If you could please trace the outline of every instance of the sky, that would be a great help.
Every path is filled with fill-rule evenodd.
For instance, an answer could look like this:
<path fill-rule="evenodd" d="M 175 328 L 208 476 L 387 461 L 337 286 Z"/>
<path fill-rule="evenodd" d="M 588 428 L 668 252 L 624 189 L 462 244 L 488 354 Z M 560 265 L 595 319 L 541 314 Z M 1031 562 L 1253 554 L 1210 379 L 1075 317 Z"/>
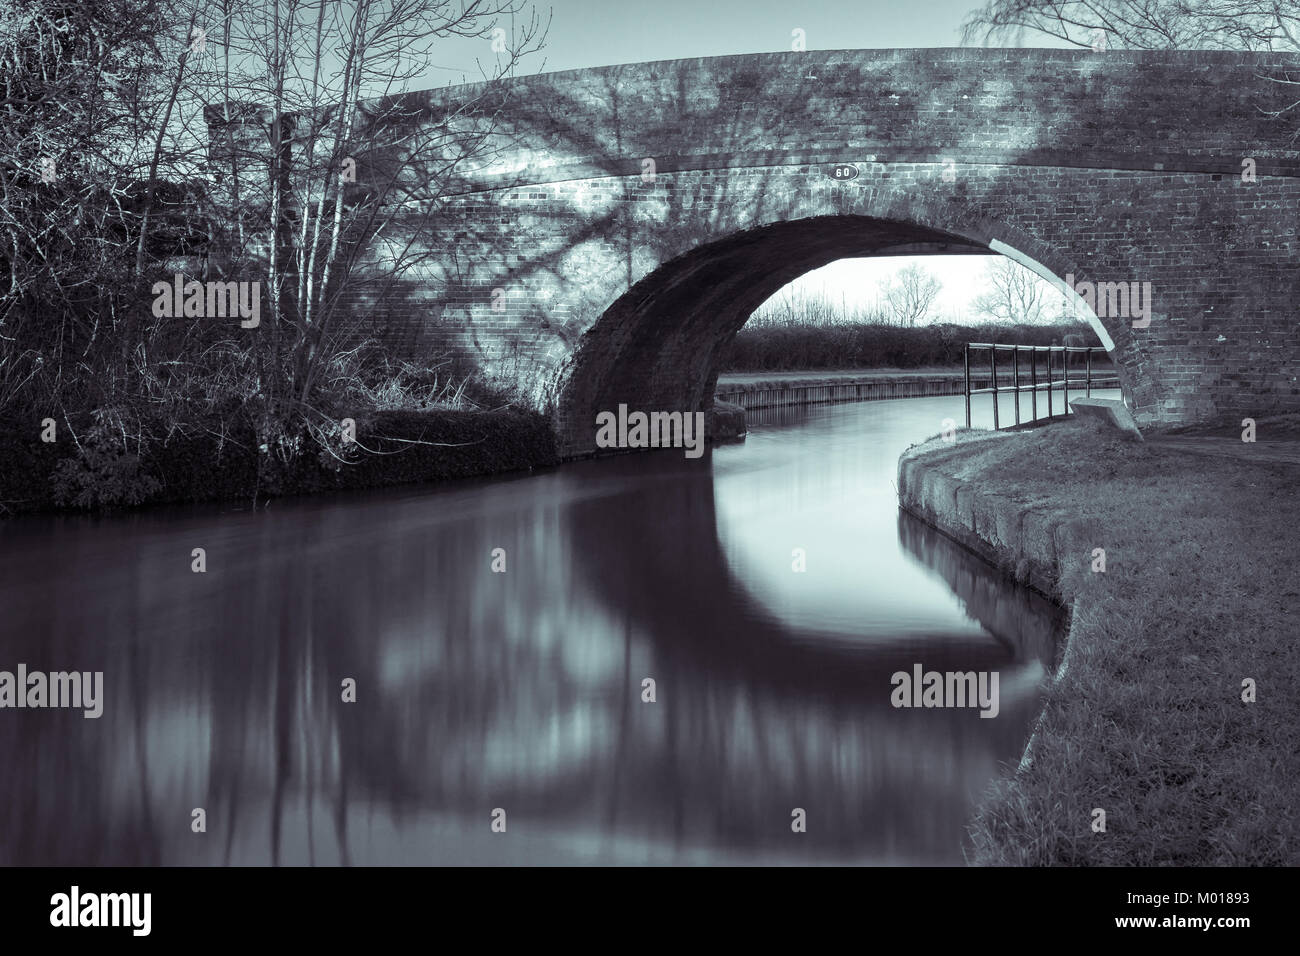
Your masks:
<path fill-rule="evenodd" d="M 877 0 L 684 0 L 555 0 L 536 4 L 540 17 L 551 22 L 544 49 L 525 60 L 517 72 L 527 74 L 667 59 L 789 51 L 794 29 L 804 30 L 807 50 L 961 47 L 961 25 L 983 0 L 928 0 L 923 4 Z M 977 256 L 840 260 L 792 282 L 799 294 L 822 295 L 853 308 L 874 305 L 881 280 L 912 261 L 919 261 L 940 279 L 944 286 L 935 304 L 933 319 L 945 321 L 971 319 L 970 301 L 988 288 L 983 278 L 988 257 Z M 488 38 L 448 41 L 445 58 L 431 68 L 429 87 L 480 79 L 495 61 Z M 1048 37 L 1033 37 L 1023 43 L 1028 46 L 1060 46 Z"/>
<path fill-rule="evenodd" d="M 879 257 L 864 259 L 842 259 L 804 275 L 773 296 L 777 302 L 790 295 L 800 298 L 826 299 L 837 304 L 842 304 L 847 312 L 868 311 L 877 305 L 882 293 L 882 288 L 897 270 L 915 261 L 941 281 L 942 287 L 934 303 L 931 320 L 958 322 L 979 320 L 970 307 L 971 300 L 986 289 L 985 272 L 996 256 L 965 256 Z"/>
<path fill-rule="evenodd" d="M 961 46 L 960 26 L 969 13 L 983 4 L 978 0 L 926 0 L 924 5 L 875 0 L 729 0 L 554 0 L 535 4 L 543 20 L 550 10 L 550 27 L 544 51 L 530 59 L 522 72 L 548 72 L 655 60 L 789 51 L 793 29 L 803 29 L 808 50 Z M 477 79 L 476 59 L 489 64 L 493 58 L 488 39 L 471 39 L 448 44 L 446 60 L 435 68 L 446 83 Z M 1055 46 L 1045 38 L 1029 45 Z"/>

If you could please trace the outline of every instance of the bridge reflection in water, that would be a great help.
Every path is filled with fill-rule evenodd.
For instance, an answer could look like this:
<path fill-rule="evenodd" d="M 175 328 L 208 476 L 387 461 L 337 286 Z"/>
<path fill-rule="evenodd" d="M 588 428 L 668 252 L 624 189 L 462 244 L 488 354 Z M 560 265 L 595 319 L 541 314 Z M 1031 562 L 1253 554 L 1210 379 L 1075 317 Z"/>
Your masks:
<path fill-rule="evenodd" d="M 788 410 L 787 421 L 691 462 L 675 451 L 574 464 L 548 474 L 443 488 L 276 502 L 266 511 L 158 511 L 109 519 L 39 518 L 9 522 L 0 561 L 0 668 L 104 670 L 104 717 L 44 709 L 0 712 L 0 864 L 961 862 L 965 821 L 1000 765 L 1017 762 L 1031 728 L 1062 620 L 1052 604 L 1011 586 L 953 543 L 898 512 L 890 482 L 899 451 L 962 406 L 958 397 Z M 1002 701 L 995 720 L 970 709 L 892 709 L 890 674 L 917 663 L 934 670 L 999 670 Z M 490 572 L 492 548 L 506 548 L 508 572 Z M 207 573 L 190 572 L 193 547 L 207 549 Z M 808 572 L 791 571 L 792 548 L 806 549 Z M 340 682 L 356 679 L 357 702 L 340 702 Z M 794 807 L 807 811 L 807 833 L 790 831 Z M 492 809 L 506 810 L 507 833 L 491 832 Z M 206 833 L 191 832 L 192 809 L 206 810 Z M 657 701 L 642 702 L 642 678 L 655 679 Z"/>

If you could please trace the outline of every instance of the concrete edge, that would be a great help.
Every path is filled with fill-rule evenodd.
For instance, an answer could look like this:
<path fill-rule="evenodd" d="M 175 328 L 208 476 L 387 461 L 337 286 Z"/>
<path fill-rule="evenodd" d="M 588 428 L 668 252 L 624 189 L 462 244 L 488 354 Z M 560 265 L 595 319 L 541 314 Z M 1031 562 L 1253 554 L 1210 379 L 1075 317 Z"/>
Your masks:
<path fill-rule="evenodd" d="M 940 454 L 957 448 L 933 441 L 905 450 L 898 463 L 897 484 L 900 507 L 1025 586 L 1066 607 L 1070 622 L 1051 684 L 1056 687 L 1062 680 L 1077 649 L 1078 599 L 1065 606 L 1059 591 L 1062 557 L 1067 554 L 1089 554 L 1080 522 L 1059 521 L 1014 501 L 980 489 L 954 476 L 951 465 L 960 459 Z M 1031 764 L 1043 717 L 1040 711 L 1015 774 L 1022 774 Z"/>

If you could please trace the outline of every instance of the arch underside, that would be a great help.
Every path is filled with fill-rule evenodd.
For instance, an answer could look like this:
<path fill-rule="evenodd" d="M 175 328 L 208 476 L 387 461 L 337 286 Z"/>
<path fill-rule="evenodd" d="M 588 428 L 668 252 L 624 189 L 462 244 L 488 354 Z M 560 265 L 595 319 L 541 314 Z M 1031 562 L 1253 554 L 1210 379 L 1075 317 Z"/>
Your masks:
<path fill-rule="evenodd" d="M 856 215 L 826 215 L 775 223 L 736 233 L 722 240 L 702 245 L 662 265 L 616 300 L 584 336 L 561 385 L 558 412 L 562 444 L 569 455 L 593 451 L 595 416 L 601 411 L 615 411 L 620 403 L 642 411 L 706 411 L 711 407 L 722 350 L 761 303 L 796 277 L 839 259 L 888 255 L 997 254 L 987 242 L 910 222 Z"/>

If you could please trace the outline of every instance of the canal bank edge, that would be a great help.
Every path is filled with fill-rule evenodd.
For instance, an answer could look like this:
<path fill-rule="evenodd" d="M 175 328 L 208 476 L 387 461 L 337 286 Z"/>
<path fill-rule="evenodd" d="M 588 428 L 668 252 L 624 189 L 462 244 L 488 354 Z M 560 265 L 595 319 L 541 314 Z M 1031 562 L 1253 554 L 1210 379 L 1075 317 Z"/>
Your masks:
<path fill-rule="evenodd" d="M 1019 579 L 1046 585 L 1071 612 L 1061 657 L 1019 770 L 996 777 L 968 824 L 972 849 L 967 859 L 978 866 L 1259 866 L 1300 864 L 1300 832 L 1293 809 L 1300 803 L 1300 757 L 1292 732 L 1300 719 L 1300 659 L 1295 654 L 1295 609 L 1300 583 L 1291 528 L 1300 526 L 1295 463 L 1265 453 L 1267 446 L 1237 441 L 1221 455 L 1191 455 L 1156 441 L 1136 442 L 1072 417 L 1040 429 L 1000 434 L 962 430 L 906 451 L 897 471 L 901 501 L 926 522 L 969 543 Z"/>
<path fill-rule="evenodd" d="M 29 421 L 0 420 L 6 435 L 29 435 L 28 440 L 0 443 L 0 518 L 18 514 L 65 510 L 102 511 L 128 507 L 256 499 L 435 482 L 529 470 L 558 463 L 552 424 L 538 413 L 506 408 L 488 411 L 432 409 L 425 411 L 374 410 L 355 413 L 355 448 L 349 449 L 336 438 L 328 448 L 307 434 L 292 437 L 295 455 L 285 455 L 261 442 L 254 426 L 246 417 L 195 419 L 182 428 L 162 417 L 139 422 L 139 433 L 126 449 L 119 437 L 102 435 L 88 416 L 58 422 L 53 441 L 43 441 Z"/>
<path fill-rule="evenodd" d="M 1060 603 L 1061 599 L 1059 554 L 1086 551 L 1083 523 L 1062 521 L 1056 516 L 1038 511 L 1021 501 L 978 489 L 973 482 L 963 481 L 962 466 L 974 443 L 1007 438 L 1007 433 L 960 432 L 954 442 L 936 438 L 908 448 L 899 459 L 897 481 L 900 506 L 953 539 L 1023 584 Z"/>
<path fill-rule="evenodd" d="M 899 457 L 897 483 L 900 507 L 982 558 L 1021 584 L 1058 603 L 1066 604 L 1060 589 L 1060 554 L 1088 554 L 1088 539 L 1084 522 L 1059 520 L 1056 516 L 1036 511 L 1025 502 L 977 489 L 973 483 L 961 480 L 962 467 L 975 443 L 1008 437 L 1004 432 L 959 432 L 952 442 L 936 438 L 910 447 Z M 1052 683 L 1060 682 L 1067 671 L 1079 616 L 1075 613 L 1080 597 L 1068 602 L 1069 625 Z M 1024 749 L 1017 773 L 1023 772 L 1031 763 L 1042 715 Z"/>
<path fill-rule="evenodd" d="M 494 410 L 373 410 L 355 413 L 356 447 L 350 451 L 337 441 L 327 448 L 306 435 L 297 436 L 298 452 L 287 460 L 262 444 L 250 420 L 197 419 L 182 430 L 163 418 L 139 423 L 140 435 L 126 449 L 116 436 L 101 437 L 89 415 L 55 423 L 54 440 L 46 441 L 28 419 L 0 416 L 0 433 L 29 436 L 27 441 L 0 443 L 0 517 L 64 510 L 104 511 L 126 507 L 197 503 L 371 489 L 517 473 L 560 464 L 553 423 L 542 414 L 508 407 Z M 710 441 L 738 440 L 746 435 L 745 410 L 719 399 L 706 416 L 706 435 Z"/>

